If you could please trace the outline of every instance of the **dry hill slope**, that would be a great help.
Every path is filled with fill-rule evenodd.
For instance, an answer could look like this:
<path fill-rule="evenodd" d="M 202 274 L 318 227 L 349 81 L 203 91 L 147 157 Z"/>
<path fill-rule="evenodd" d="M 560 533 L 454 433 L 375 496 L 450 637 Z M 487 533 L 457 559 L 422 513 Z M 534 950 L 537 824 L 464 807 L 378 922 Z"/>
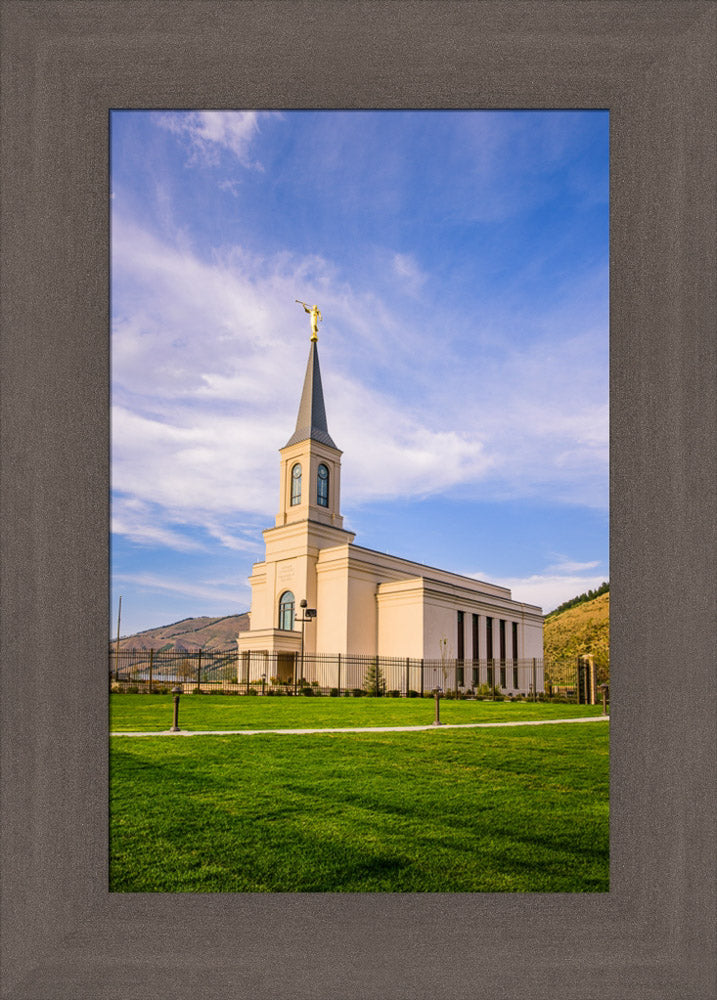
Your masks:
<path fill-rule="evenodd" d="M 121 638 L 120 649 L 157 650 L 164 649 L 222 651 L 235 648 L 236 637 L 239 632 L 249 628 L 248 612 L 236 615 L 216 618 L 204 617 L 190 618 L 165 626 L 159 627 Z M 110 648 L 114 649 L 116 642 L 110 642 Z"/>
<path fill-rule="evenodd" d="M 592 654 L 602 676 L 609 674 L 609 591 L 567 610 L 546 616 L 544 630 L 544 653 L 546 660 L 557 661 L 568 659 L 574 659 L 579 655 Z"/>

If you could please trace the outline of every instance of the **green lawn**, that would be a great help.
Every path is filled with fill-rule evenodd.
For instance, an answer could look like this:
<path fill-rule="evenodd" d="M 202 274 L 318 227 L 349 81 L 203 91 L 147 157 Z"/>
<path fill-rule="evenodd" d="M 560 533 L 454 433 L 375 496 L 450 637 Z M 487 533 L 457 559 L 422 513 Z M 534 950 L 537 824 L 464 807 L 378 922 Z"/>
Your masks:
<path fill-rule="evenodd" d="M 180 728 L 190 730 L 258 729 L 413 725 L 431 724 L 435 711 L 433 699 L 378 698 L 282 697 L 203 695 L 183 695 L 180 699 Z M 448 723 L 568 718 L 601 715 L 601 706 L 523 702 L 455 701 L 442 698 L 440 709 L 441 721 Z M 114 732 L 129 731 L 157 732 L 171 728 L 173 715 L 173 696 L 167 695 L 111 694 L 110 699 L 110 730 Z"/>
<path fill-rule="evenodd" d="M 112 891 L 217 892 L 435 892 L 487 891 L 596 892 L 608 890 L 608 722 L 504 729 L 435 730 L 409 733 L 326 734 L 319 736 L 206 736 L 194 739 L 110 739 L 110 887 Z M 376 722 L 379 711 L 402 712 L 407 725 L 419 720 L 413 712 L 432 712 L 431 702 L 376 700 L 223 698 L 183 697 L 181 710 L 209 712 L 212 701 L 226 725 L 265 728 L 284 711 L 313 726 L 319 717 L 344 724 Z M 451 708 L 462 721 L 475 721 L 478 710 L 506 718 L 538 708 L 566 710 L 569 706 L 518 706 L 459 702 L 442 705 L 442 718 Z M 119 695 L 112 711 L 138 729 L 130 704 L 139 702 L 138 713 L 171 709 L 171 698 Z"/>

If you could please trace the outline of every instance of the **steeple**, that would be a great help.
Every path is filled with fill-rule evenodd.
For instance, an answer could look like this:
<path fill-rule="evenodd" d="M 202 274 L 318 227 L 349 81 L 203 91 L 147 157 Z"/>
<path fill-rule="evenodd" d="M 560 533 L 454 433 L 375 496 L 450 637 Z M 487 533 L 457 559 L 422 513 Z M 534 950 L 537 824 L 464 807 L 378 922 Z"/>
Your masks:
<path fill-rule="evenodd" d="M 337 448 L 328 432 L 318 355 L 317 341 L 312 338 L 295 431 L 284 447 L 309 439 L 315 440 L 332 448 Z"/>
<path fill-rule="evenodd" d="M 343 519 L 340 513 L 340 452 L 328 432 L 318 353 L 318 323 L 322 318 L 318 306 L 300 302 L 311 318 L 312 337 L 295 430 L 280 452 L 280 496 L 276 527 L 309 522 L 341 529 Z"/>

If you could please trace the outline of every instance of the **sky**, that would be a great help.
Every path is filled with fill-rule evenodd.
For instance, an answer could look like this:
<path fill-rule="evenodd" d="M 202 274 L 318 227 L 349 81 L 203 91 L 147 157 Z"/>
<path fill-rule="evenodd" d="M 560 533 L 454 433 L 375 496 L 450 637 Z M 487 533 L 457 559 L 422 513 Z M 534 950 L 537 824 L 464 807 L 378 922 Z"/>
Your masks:
<path fill-rule="evenodd" d="M 114 111 L 110 123 L 111 314 L 111 636 L 116 635 L 118 603 L 122 596 L 122 636 L 199 615 L 222 616 L 250 610 L 250 568 L 265 555 L 261 530 L 273 526 L 278 507 L 279 451 L 294 430 L 309 347 L 310 320 L 296 299 L 318 304 L 322 314 L 318 345 L 329 432 L 342 453 L 341 512 L 358 545 L 510 587 L 514 599 L 550 609 L 608 579 L 608 290 L 609 286 L 608 113 L 599 111 L 288 111 Z"/>

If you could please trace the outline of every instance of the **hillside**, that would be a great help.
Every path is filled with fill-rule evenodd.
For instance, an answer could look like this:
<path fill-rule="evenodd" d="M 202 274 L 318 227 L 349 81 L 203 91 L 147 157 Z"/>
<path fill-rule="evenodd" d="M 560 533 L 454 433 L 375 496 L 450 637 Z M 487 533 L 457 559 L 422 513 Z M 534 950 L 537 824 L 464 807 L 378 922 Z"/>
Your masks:
<path fill-rule="evenodd" d="M 151 629 L 126 637 L 120 639 L 120 649 L 157 650 L 164 649 L 222 651 L 234 648 L 238 632 L 248 629 L 249 625 L 248 612 L 236 615 L 216 618 L 205 617 L 189 618 L 172 624 Z M 116 641 L 110 643 L 110 649 L 114 649 L 116 645 Z"/>
<path fill-rule="evenodd" d="M 594 654 L 596 665 L 604 675 L 609 669 L 609 592 L 605 592 L 594 598 L 559 612 L 554 612 L 546 617 L 544 628 L 544 653 L 546 660 L 558 661 L 568 659 L 573 659 L 582 654 Z"/>

